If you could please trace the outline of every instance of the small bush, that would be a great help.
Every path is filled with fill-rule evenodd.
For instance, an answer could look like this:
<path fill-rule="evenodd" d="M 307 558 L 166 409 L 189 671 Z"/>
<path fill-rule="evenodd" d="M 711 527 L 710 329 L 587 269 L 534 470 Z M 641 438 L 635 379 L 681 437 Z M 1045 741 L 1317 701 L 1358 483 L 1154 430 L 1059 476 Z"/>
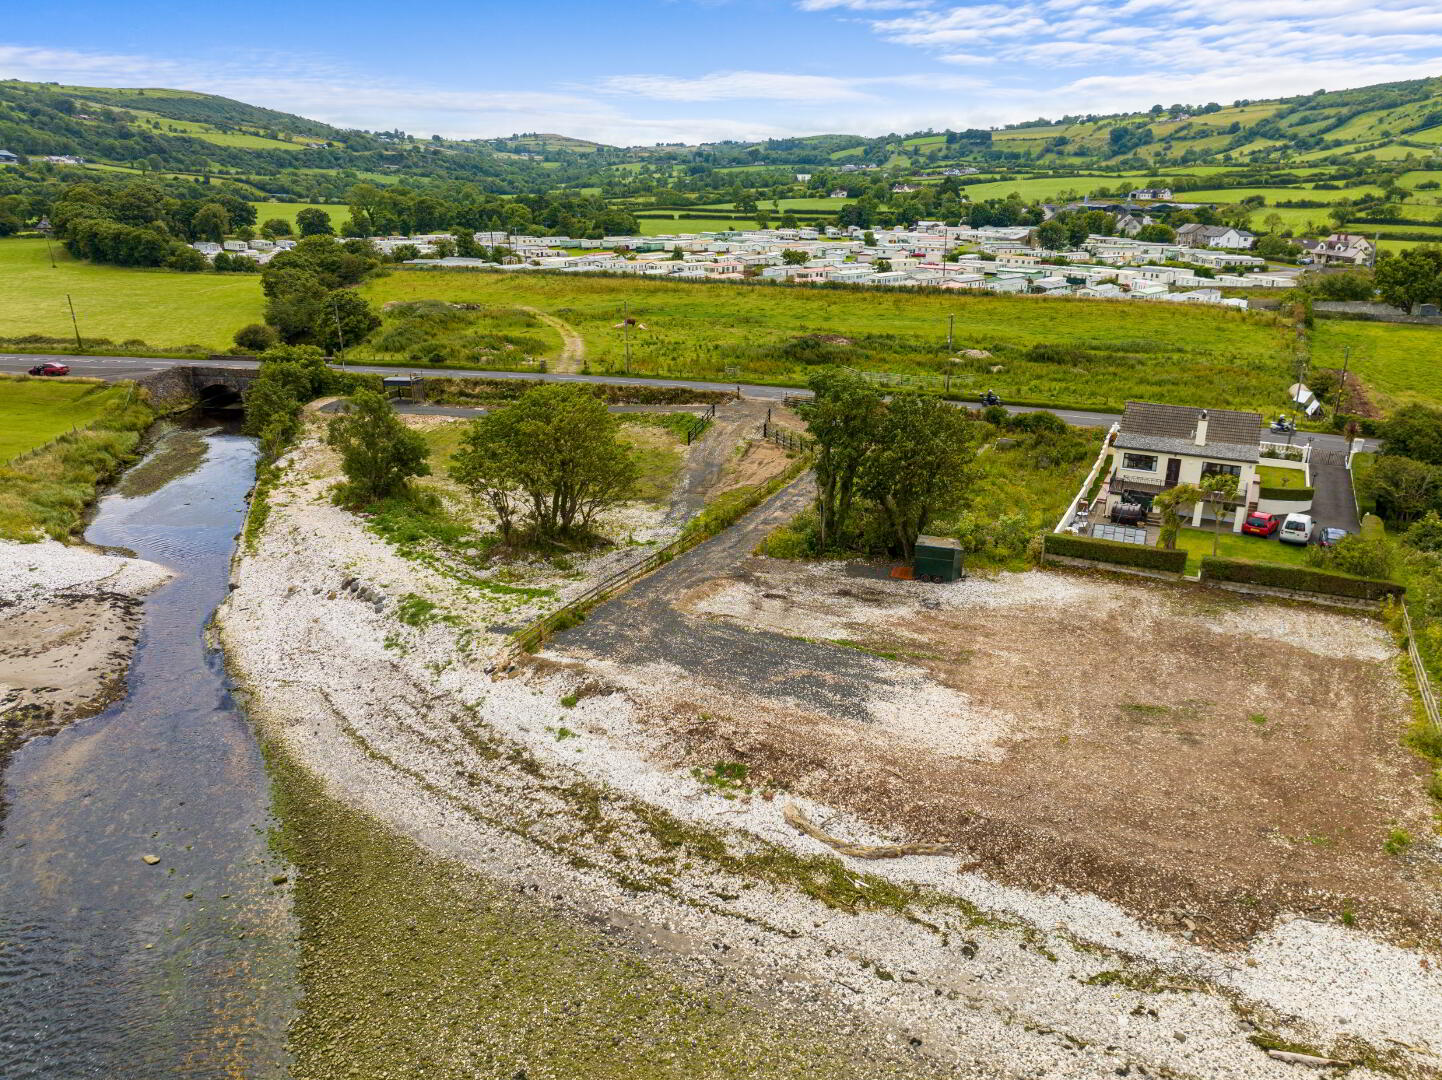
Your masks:
<path fill-rule="evenodd" d="M 1399 827 L 1394 827 L 1389 832 L 1387 837 L 1382 846 L 1385 853 L 1394 856 L 1401 856 L 1412 846 L 1413 838 L 1407 830 Z"/>
<path fill-rule="evenodd" d="M 1227 581 L 1365 600 L 1379 600 L 1387 596 L 1399 596 L 1406 592 L 1405 586 L 1393 582 L 1289 565 L 1256 562 L 1207 556 L 1201 560 L 1201 575 L 1203 580 Z"/>
<path fill-rule="evenodd" d="M 1187 552 L 1180 550 L 1173 551 L 1100 539 L 1081 537 L 1058 533 L 1047 533 L 1044 540 L 1044 550 L 1047 554 L 1137 567 L 1146 569 L 1181 574 L 1187 561 Z"/>
<path fill-rule="evenodd" d="M 255 323 L 243 327 L 235 333 L 234 338 L 235 344 L 248 352 L 259 353 L 266 351 L 279 343 L 279 337 L 277 331 L 272 327 L 265 324 Z"/>

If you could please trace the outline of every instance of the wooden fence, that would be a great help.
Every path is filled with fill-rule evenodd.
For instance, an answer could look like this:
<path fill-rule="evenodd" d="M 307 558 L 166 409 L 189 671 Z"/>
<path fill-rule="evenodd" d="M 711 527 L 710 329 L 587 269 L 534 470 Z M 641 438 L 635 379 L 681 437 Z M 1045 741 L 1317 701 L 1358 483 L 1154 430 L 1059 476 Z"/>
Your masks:
<path fill-rule="evenodd" d="M 592 586 L 558 609 L 513 634 L 510 647 L 497 666 L 498 671 L 510 670 L 523 653 L 535 652 L 555 633 L 579 624 L 590 610 L 613 595 L 739 520 L 793 482 L 809 467 L 809 459 L 802 457 L 797 459 L 789 468 L 756 490 L 751 497 L 731 508 L 731 516 L 711 531 L 698 530 L 688 526 L 678 538 Z"/>
<path fill-rule="evenodd" d="M 762 425 L 762 437 L 791 452 L 802 453 L 809 452 L 813 447 L 814 443 L 811 437 L 779 427 L 768 419 Z"/>

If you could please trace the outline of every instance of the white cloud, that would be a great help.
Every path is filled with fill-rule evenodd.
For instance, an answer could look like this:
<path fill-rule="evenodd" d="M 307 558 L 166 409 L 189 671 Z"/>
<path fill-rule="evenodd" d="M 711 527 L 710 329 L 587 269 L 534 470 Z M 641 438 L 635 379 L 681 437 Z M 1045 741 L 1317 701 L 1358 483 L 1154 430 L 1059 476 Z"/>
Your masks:
<path fill-rule="evenodd" d="M 807 102 L 867 100 L 870 95 L 857 88 L 854 81 L 828 76 L 750 71 L 723 71 L 692 77 L 653 74 L 617 75 L 600 80 L 598 85 L 603 92 L 630 95 L 666 101 L 770 100 Z"/>
<path fill-rule="evenodd" d="M 931 6 L 932 0 L 799 0 L 797 7 L 801 10 L 811 12 L 842 9 L 852 11 L 871 11 L 925 8 Z"/>

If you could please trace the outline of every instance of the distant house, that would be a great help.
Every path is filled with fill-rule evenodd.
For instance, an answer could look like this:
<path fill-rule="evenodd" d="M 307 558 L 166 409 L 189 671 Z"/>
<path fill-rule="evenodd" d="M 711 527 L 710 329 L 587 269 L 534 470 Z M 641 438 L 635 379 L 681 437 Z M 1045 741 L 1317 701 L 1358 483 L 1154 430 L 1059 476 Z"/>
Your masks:
<path fill-rule="evenodd" d="M 1151 216 L 1126 213 L 1118 217 L 1116 223 L 1116 228 L 1119 234 L 1129 237 L 1135 237 L 1144 227 L 1155 223 Z"/>
<path fill-rule="evenodd" d="M 0 163 L 15 163 L 19 160 L 17 155 L 7 150 L 0 149 Z"/>
<path fill-rule="evenodd" d="M 1319 265 L 1369 266 L 1374 261 L 1375 249 L 1371 241 L 1362 235 L 1334 233 L 1323 240 L 1303 240 L 1300 245 Z"/>
<path fill-rule="evenodd" d="M 912 193 L 919 190 L 918 186 L 902 183 L 897 183 L 892 186 L 890 190 L 894 194 Z"/>
<path fill-rule="evenodd" d="M 837 189 L 829 192 L 829 197 L 835 199 L 843 199 L 848 197 L 848 192 L 844 189 Z"/>
<path fill-rule="evenodd" d="M 1195 223 L 1181 225 L 1177 230 L 1177 239 L 1179 243 L 1192 247 L 1206 247 L 1228 249 L 1250 249 L 1256 240 L 1255 234 L 1228 226 L 1212 226 Z"/>
<path fill-rule="evenodd" d="M 1173 190 L 1166 188 L 1157 188 L 1153 189 L 1139 189 L 1129 192 L 1129 198 L 1134 201 L 1146 201 L 1151 202 L 1168 201 L 1173 198 Z"/>
<path fill-rule="evenodd" d="M 1237 476 L 1237 495 L 1223 517 L 1235 517 L 1233 529 L 1240 529 L 1241 514 L 1233 514 L 1234 507 L 1244 510 L 1260 456 L 1261 416 L 1255 413 L 1131 401 L 1126 404 L 1114 445 L 1118 462 L 1108 489 L 1108 513 L 1115 502 L 1127 501 L 1149 503 L 1153 497 L 1182 483 L 1199 484 L 1205 477 L 1226 473 Z M 1209 505 L 1199 504 L 1193 509 L 1192 524 L 1199 526 Z"/>
<path fill-rule="evenodd" d="M 795 176 L 796 182 L 805 184 L 810 181 L 812 174 L 808 173 L 796 173 Z"/>

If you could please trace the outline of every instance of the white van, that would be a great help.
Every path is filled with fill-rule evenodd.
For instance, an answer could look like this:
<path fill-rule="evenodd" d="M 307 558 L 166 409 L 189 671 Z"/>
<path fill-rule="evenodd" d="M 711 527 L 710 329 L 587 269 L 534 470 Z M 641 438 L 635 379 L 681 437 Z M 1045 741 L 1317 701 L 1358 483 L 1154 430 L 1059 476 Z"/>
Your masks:
<path fill-rule="evenodd" d="M 1310 542 L 1313 531 L 1313 520 L 1308 514 L 1289 514 L 1285 519 L 1278 533 L 1279 542 L 1305 545 Z"/>

